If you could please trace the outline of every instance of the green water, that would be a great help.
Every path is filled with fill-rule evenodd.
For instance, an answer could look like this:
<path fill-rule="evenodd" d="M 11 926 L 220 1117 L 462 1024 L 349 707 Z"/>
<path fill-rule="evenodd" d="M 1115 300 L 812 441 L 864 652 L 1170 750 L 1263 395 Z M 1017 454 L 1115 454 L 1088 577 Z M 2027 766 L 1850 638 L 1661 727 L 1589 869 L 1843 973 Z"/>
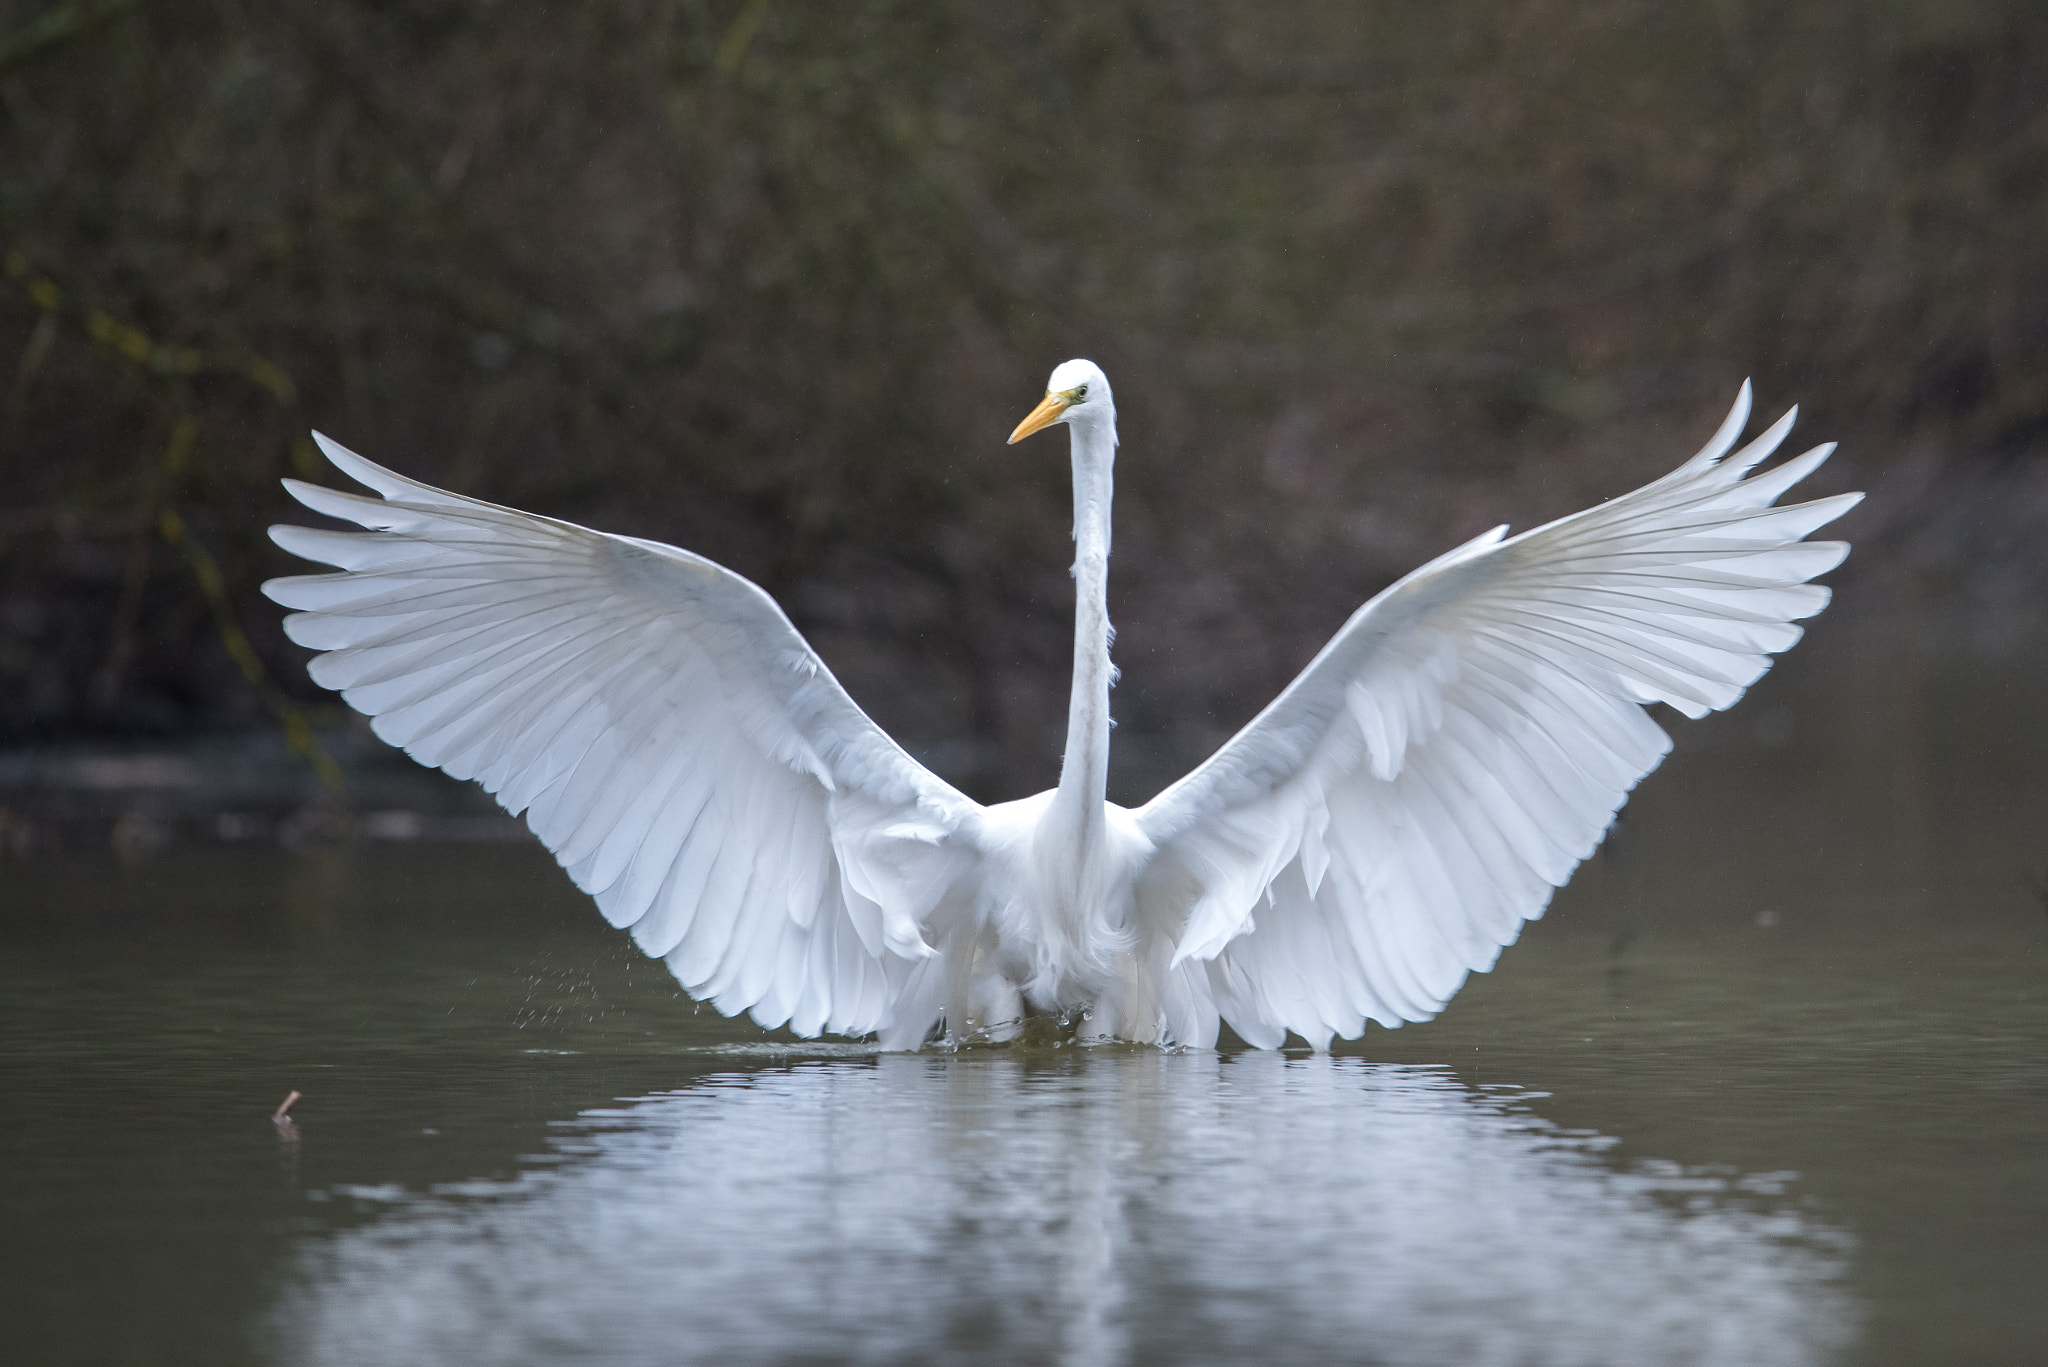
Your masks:
<path fill-rule="evenodd" d="M 1371 1034 L 1341 1057 L 1050 1050 L 881 1058 L 845 1048 L 792 1049 L 682 999 L 529 848 L 368 845 L 309 856 L 193 845 L 130 867 L 80 853 L 0 864 L 0 1358 L 8 1363 L 1133 1362 L 1998 1364 L 2048 1360 L 2048 915 L 2027 895 L 1883 912 L 1793 895 L 1797 871 L 1740 875 L 1773 889 L 1777 910 L 1701 913 L 1711 888 L 1651 905 L 1639 877 L 1595 869 L 1434 1024 Z M 281 1134 L 267 1113 L 296 1087 L 298 1127 Z"/>

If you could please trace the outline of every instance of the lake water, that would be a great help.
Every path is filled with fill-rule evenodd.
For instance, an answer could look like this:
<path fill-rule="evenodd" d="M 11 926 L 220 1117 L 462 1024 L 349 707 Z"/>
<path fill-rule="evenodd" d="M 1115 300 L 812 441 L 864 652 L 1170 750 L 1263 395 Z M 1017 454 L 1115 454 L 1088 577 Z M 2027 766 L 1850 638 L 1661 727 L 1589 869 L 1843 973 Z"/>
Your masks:
<path fill-rule="evenodd" d="M 306 852 L 188 842 L 128 865 L 80 847 L 0 864 L 0 1359 L 10 1363 L 823 1363 L 1954 1364 L 2048 1361 L 2048 915 L 2016 874 L 1936 907 L 1845 898 L 1820 866 L 1731 869 L 1727 887 L 1644 892 L 1675 874 L 1599 863 L 1436 1023 L 1369 1035 L 1337 1056 L 1023 1048 L 895 1057 L 783 1040 L 692 1006 L 572 891 L 541 852 L 518 845 L 359 844 Z M 305 1092 L 287 1132 L 268 1116 L 290 1088 Z"/>

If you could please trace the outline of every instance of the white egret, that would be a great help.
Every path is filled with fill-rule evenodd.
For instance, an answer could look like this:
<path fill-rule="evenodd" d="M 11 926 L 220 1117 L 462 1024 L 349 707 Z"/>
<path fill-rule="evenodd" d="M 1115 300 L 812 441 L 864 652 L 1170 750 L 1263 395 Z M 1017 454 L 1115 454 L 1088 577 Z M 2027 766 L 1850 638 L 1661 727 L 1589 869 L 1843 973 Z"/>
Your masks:
<path fill-rule="evenodd" d="M 1365 604 L 1279 697 L 1195 771 L 1135 810 L 1106 801 L 1112 670 L 1106 586 L 1116 422 L 1110 383 L 1091 361 L 1064 362 L 1010 441 L 1057 423 L 1070 428 L 1075 507 L 1075 659 L 1064 762 L 1057 789 L 985 808 L 919 765 L 861 711 L 764 590 L 694 553 L 492 505 L 403 478 L 319 436 L 328 459 L 382 500 L 286 481 L 305 506 L 371 530 L 272 529 L 278 545 L 342 572 L 270 581 L 292 639 L 319 652 L 309 669 L 412 757 L 484 787 L 525 820 L 577 883 L 693 996 L 803 1035 L 876 1033 L 884 1049 L 915 1048 L 936 1036 L 1011 1038 L 1029 1010 L 1081 1015 L 1085 1036 L 1211 1047 L 1224 1020 L 1250 1045 L 1278 1047 L 1290 1031 L 1313 1046 L 1434 1015 L 1474 970 L 1485 971 L 1595 847 L 1630 790 L 1671 747 L 1644 705 L 1660 701 L 1694 718 L 1731 705 L 1829 600 L 1810 580 L 1841 562 L 1846 544 L 1801 540 L 1857 503 L 1859 493 L 1772 506 L 1831 454 L 1832 444 L 1752 475 L 1789 432 L 1796 409 L 1731 456 L 1750 412 L 1749 384 L 1703 451 L 1645 488 L 1509 539 L 1499 527 L 1421 567 Z"/>

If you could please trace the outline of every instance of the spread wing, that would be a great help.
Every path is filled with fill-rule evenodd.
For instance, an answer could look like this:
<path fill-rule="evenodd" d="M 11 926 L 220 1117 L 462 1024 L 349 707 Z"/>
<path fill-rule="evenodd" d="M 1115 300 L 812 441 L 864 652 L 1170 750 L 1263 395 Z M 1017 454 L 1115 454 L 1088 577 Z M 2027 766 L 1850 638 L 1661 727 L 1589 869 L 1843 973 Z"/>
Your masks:
<path fill-rule="evenodd" d="M 1433 1015 L 1474 970 L 1485 971 L 1596 846 L 1631 789 L 1671 748 L 1643 704 L 1661 701 L 1694 718 L 1730 706 L 1802 632 L 1794 623 L 1821 610 L 1830 592 L 1807 581 L 1840 563 L 1847 544 L 1801 540 L 1855 505 L 1860 493 L 1774 508 L 1774 501 L 1828 458 L 1829 444 L 1753 476 L 1748 473 L 1784 440 L 1796 410 L 1731 457 L 1750 408 L 1747 382 L 1725 424 L 1696 458 L 1643 489 L 1507 540 L 1499 528 L 1417 570 L 1363 606 L 1285 692 L 1207 762 L 1138 811 L 1137 821 L 1160 850 L 1142 894 L 1156 923 L 1180 926 L 1170 998 L 1187 1017 L 1177 1036 L 1198 1038 L 1203 1005 L 1212 1004 L 1250 1044 L 1273 1046 L 1292 1030 L 1314 1044 Z"/>
<path fill-rule="evenodd" d="M 327 458 L 382 500 L 285 481 L 307 508 L 369 528 L 369 533 L 275 526 L 279 546 L 342 572 L 271 580 L 264 593 L 296 611 L 284 624 L 292 640 L 318 651 L 310 673 L 372 719 L 374 732 L 424 763 L 480 783 L 529 826 L 610 920 L 667 963 L 685 989 L 731 1015 L 747 1009 L 763 1025 L 858 1035 L 894 1024 L 921 1036 L 925 1022 L 893 1022 L 891 1008 L 918 963 L 931 954 L 920 929 L 974 853 L 982 809 L 916 763 L 859 709 L 765 591 L 704 558 L 659 543 L 609 535 L 444 492 L 394 474 L 321 437 Z"/>

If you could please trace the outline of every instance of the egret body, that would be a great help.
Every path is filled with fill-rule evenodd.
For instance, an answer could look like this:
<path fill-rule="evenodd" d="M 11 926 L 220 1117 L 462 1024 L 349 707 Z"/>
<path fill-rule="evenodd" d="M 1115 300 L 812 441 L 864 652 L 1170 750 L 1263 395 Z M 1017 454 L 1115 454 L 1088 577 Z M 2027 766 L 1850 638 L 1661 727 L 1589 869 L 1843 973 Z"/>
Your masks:
<path fill-rule="evenodd" d="M 1790 431 L 1792 412 L 1738 452 L 1750 387 L 1697 456 L 1644 488 L 1510 539 L 1500 527 L 1433 560 L 1363 605 L 1282 694 L 1203 765 L 1136 810 L 1106 801 L 1112 637 L 1106 595 L 1117 428 L 1111 386 L 1093 362 L 1064 362 L 1011 442 L 1058 423 L 1070 430 L 1075 509 L 1075 658 L 1063 768 L 1055 790 L 982 807 L 918 764 L 859 710 L 767 593 L 693 553 L 494 506 L 409 480 L 318 437 L 329 460 L 381 499 L 286 481 L 306 506 L 368 528 L 368 533 L 274 527 L 279 545 L 341 572 L 270 581 L 292 639 L 319 652 L 309 669 L 417 760 L 482 784 L 530 827 L 612 922 L 665 962 L 690 994 L 801 1035 L 876 1033 L 884 1048 L 1014 1035 L 1032 1010 L 1080 1018 L 1083 1036 L 1210 1047 L 1225 1020 L 1251 1045 L 1274 1047 L 1292 1031 L 1312 1046 L 1431 1015 L 1538 915 L 1671 743 L 1643 707 L 1661 701 L 1694 718 L 1733 704 L 1829 597 L 1809 580 L 1840 563 L 1847 545 L 1803 540 L 1861 499 L 1852 493 L 1780 508 L 1775 501 L 1828 457 L 1830 445 L 1753 474 Z"/>

